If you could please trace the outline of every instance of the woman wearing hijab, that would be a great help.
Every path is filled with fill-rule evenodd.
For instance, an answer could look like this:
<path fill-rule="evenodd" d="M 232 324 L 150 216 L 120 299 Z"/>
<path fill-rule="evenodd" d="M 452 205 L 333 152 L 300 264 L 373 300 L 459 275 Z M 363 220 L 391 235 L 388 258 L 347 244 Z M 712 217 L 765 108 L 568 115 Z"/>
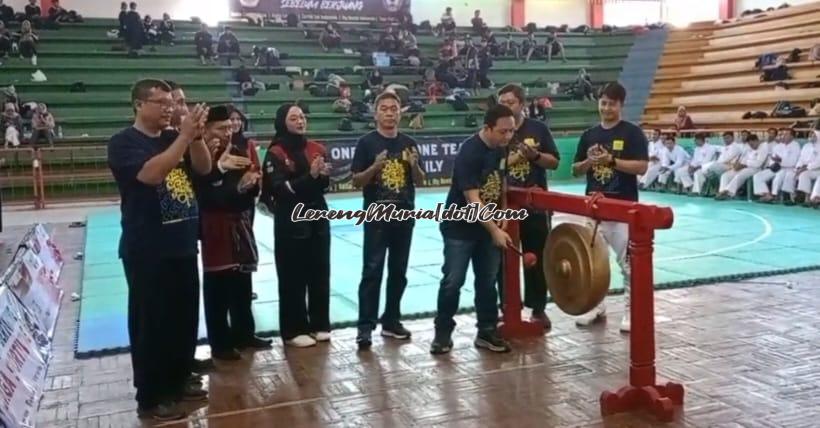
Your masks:
<path fill-rule="evenodd" d="M 295 104 L 285 104 L 277 110 L 275 121 L 275 135 L 266 155 L 263 168 L 262 200 L 274 217 L 274 250 L 278 277 L 280 330 L 283 341 L 288 345 L 298 347 L 308 347 L 330 339 L 329 302 L 330 276 L 330 225 L 327 219 L 294 222 L 291 217 L 295 209 L 305 210 L 309 209 L 328 210 L 324 196 L 329 186 L 330 164 L 325 162 L 326 150 L 320 143 L 306 140 L 305 136 L 307 124 L 303 111 Z"/>
<path fill-rule="evenodd" d="M 254 146 L 245 139 L 232 140 L 232 124 L 230 119 L 233 108 L 229 106 L 215 106 L 209 110 L 204 137 L 216 162 L 215 167 L 209 175 L 200 178 L 195 184 L 200 211 L 202 251 L 204 308 L 209 342 L 213 357 L 220 360 L 237 360 L 241 358 L 237 350 L 248 349 L 262 349 L 270 347 L 271 340 L 255 337 L 255 325 L 251 308 L 252 272 L 256 272 L 258 261 L 258 252 L 253 230 L 253 219 L 256 198 L 260 190 L 259 181 L 261 177 L 258 158 Z"/>

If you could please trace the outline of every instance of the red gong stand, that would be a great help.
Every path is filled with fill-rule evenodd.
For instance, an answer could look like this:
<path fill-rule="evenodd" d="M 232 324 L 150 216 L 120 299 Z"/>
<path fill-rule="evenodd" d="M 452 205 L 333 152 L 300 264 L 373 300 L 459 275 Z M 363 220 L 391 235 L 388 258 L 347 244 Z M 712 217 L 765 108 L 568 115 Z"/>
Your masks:
<path fill-rule="evenodd" d="M 670 229 L 673 223 L 672 209 L 607 198 L 598 193 L 587 197 L 564 194 L 537 189 L 511 187 L 507 194 L 507 209 L 527 208 L 539 211 L 561 212 L 583 216 L 595 220 L 627 223 L 629 227 L 629 246 L 631 277 L 631 318 L 629 384 L 614 391 L 606 391 L 601 394 L 600 403 L 602 416 L 643 409 L 653 412 L 660 421 L 671 421 L 674 414 L 674 405 L 683 405 L 684 389 L 681 384 L 669 382 L 663 385 L 657 384 L 655 362 L 653 263 L 652 259 L 654 231 L 658 229 Z M 519 338 L 543 335 L 542 324 L 521 320 L 520 272 L 520 256 L 512 251 L 505 251 L 505 274 L 504 313 L 501 333 L 507 338 Z M 510 221 L 507 229 L 516 249 L 519 244 L 519 226 L 517 221 Z"/>

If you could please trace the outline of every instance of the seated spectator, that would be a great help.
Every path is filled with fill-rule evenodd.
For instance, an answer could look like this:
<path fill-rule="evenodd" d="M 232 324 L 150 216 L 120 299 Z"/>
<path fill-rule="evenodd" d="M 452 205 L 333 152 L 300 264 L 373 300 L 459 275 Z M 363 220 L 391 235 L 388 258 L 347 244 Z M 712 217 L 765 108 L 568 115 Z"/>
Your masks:
<path fill-rule="evenodd" d="M 319 38 L 319 43 L 323 50 L 327 53 L 331 49 L 340 47 L 342 38 L 332 22 L 328 22 L 324 27 L 322 32 Z"/>
<path fill-rule="evenodd" d="M 130 9 L 125 18 L 125 41 L 131 55 L 137 55 L 142 48 L 145 41 L 145 28 L 141 18 L 137 10 L 137 2 L 131 2 L 129 6 Z"/>
<path fill-rule="evenodd" d="M 20 55 L 24 58 L 30 58 L 32 65 L 37 65 L 37 44 L 39 40 L 38 36 L 33 32 L 31 24 L 29 21 L 23 21 L 19 35 L 18 47 Z"/>
<path fill-rule="evenodd" d="M 264 91 L 266 89 L 266 85 L 262 82 L 256 81 L 252 76 L 249 70 L 243 65 L 238 68 L 236 77 L 242 94 L 248 96 L 253 96 L 260 90 Z"/>
<path fill-rule="evenodd" d="M 452 69 L 453 68 L 453 64 L 452 60 L 448 61 L 440 61 L 438 65 L 435 70 L 435 79 L 447 85 L 447 89 L 450 89 L 458 87 L 458 79 Z"/>
<path fill-rule="evenodd" d="M 29 0 L 29 4 L 25 6 L 24 13 L 24 19 L 18 21 L 29 20 L 33 24 L 35 28 L 40 28 L 42 24 L 42 14 L 40 6 L 38 4 L 38 0 Z"/>
<path fill-rule="evenodd" d="M 4 23 L 0 20 L 0 59 L 7 59 L 12 52 L 12 36 L 9 30 L 6 28 Z"/>
<path fill-rule="evenodd" d="M 159 36 L 161 43 L 171 46 L 174 46 L 175 34 L 175 26 L 168 13 L 163 13 L 163 19 L 159 25 Z"/>
<path fill-rule="evenodd" d="M 440 23 L 437 25 L 435 33 L 439 37 L 443 35 L 454 35 L 456 30 L 456 25 L 452 15 L 452 7 L 447 7 L 443 15 L 442 15 Z"/>
<path fill-rule="evenodd" d="M 52 5 L 48 11 L 48 17 L 49 21 L 54 22 L 62 22 L 79 23 L 83 22 L 82 16 L 78 15 L 75 11 L 68 11 L 61 6 L 59 0 L 52 0 Z"/>
<path fill-rule="evenodd" d="M 593 85 L 592 81 L 591 76 L 583 67 L 579 72 L 575 82 L 576 87 L 575 90 L 576 96 L 582 100 L 587 100 L 594 101 L 595 99 Z"/>
<path fill-rule="evenodd" d="M 199 56 L 202 65 L 206 65 L 206 62 L 214 63 L 213 38 L 211 34 L 209 33 L 207 24 L 203 23 L 202 22 L 200 30 L 196 33 L 194 38 L 197 55 Z"/>
<path fill-rule="evenodd" d="M 547 56 L 547 61 L 551 63 L 552 56 L 556 54 L 560 53 L 562 58 L 563 62 L 567 62 L 564 46 L 558 37 L 557 32 L 553 31 L 547 38 L 544 49 L 545 49 Z"/>
<path fill-rule="evenodd" d="M 279 52 L 276 48 L 270 47 L 253 46 L 252 53 L 255 60 L 255 67 L 264 66 L 267 72 L 270 73 L 273 67 L 278 67 L 281 65 Z"/>
<path fill-rule="evenodd" d="M 146 15 L 143 20 L 143 24 L 146 43 L 153 45 L 159 43 L 159 32 L 157 27 L 153 21 L 150 15 Z"/>
<path fill-rule="evenodd" d="M 486 45 L 489 50 L 490 55 L 494 57 L 500 55 L 500 47 L 494 34 L 487 26 L 482 33 L 482 43 Z"/>
<path fill-rule="evenodd" d="M 718 194 L 715 200 L 726 200 L 735 197 L 737 193 L 747 180 L 759 172 L 768 158 L 770 149 L 767 143 L 761 143 L 756 134 L 750 134 L 748 138 L 748 148 L 743 154 L 739 161 L 735 162 L 731 170 L 724 172 L 720 177 L 720 185 Z"/>
<path fill-rule="evenodd" d="M 522 50 L 524 58 L 522 62 L 526 63 L 530 61 L 532 55 L 537 53 L 539 49 L 538 43 L 534 32 L 529 32 L 527 37 L 522 44 Z"/>
<path fill-rule="evenodd" d="M 498 51 L 499 55 L 504 56 L 514 56 L 516 60 L 520 60 L 521 50 L 520 44 L 513 40 L 513 37 L 512 33 L 508 33 L 507 38 L 500 46 Z"/>
<path fill-rule="evenodd" d="M 7 24 L 11 22 L 15 21 L 15 13 L 12 7 L 8 5 L 4 4 L 4 0 L 0 0 L 0 22 Z"/>
<path fill-rule="evenodd" d="M 335 100 L 332 106 L 333 112 L 338 113 L 349 113 L 352 105 L 351 94 L 350 88 L 347 84 L 343 84 L 345 85 L 340 86 L 340 93 L 339 97 Z"/>
<path fill-rule="evenodd" d="M 420 58 L 420 53 L 416 36 L 411 32 L 407 30 L 401 30 L 399 33 L 399 41 L 401 48 L 402 53 L 409 58 L 413 57 Z"/>
<path fill-rule="evenodd" d="M 374 69 L 367 77 L 364 83 L 364 89 L 369 90 L 375 94 L 377 94 L 381 92 L 383 88 L 383 77 L 378 69 Z"/>
<path fill-rule="evenodd" d="M 5 145 L 3 147 L 8 148 L 10 143 L 14 147 L 19 146 L 20 142 L 19 137 L 22 131 L 22 118 L 15 108 L 13 104 L 6 104 L 2 115 L 0 118 L 0 128 L 3 132 Z"/>
<path fill-rule="evenodd" d="M 231 66 L 232 59 L 241 59 L 240 54 L 240 44 L 230 26 L 225 26 L 223 32 L 219 37 L 217 43 L 217 52 L 223 65 Z"/>
<path fill-rule="evenodd" d="M 45 104 L 40 103 L 35 111 L 31 121 L 32 121 L 32 134 L 30 140 L 30 144 L 33 146 L 39 142 L 41 138 L 44 138 L 48 141 L 49 145 L 53 147 L 55 122 L 53 116 L 49 113 Z"/>
<path fill-rule="evenodd" d="M 472 29 L 474 35 L 481 35 L 486 27 L 486 25 L 483 20 L 480 16 L 480 10 L 474 10 L 474 16 L 471 20 Z"/>
<path fill-rule="evenodd" d="M 391 53 L 398 52 L 400 43 L 397 34 L 392 26 L 387 28 L 385 32 L 381 34 L 378 44 L 378 49 L 379 51 Z"/>
<path fill-rule="evenodd" d="M 675 120 L 674 124 L 677 131 L 684 130 L 694 129 L 695 126 L 691 118 L 688 114 L 686 108 L 683 106 L 679 106 Z"/>

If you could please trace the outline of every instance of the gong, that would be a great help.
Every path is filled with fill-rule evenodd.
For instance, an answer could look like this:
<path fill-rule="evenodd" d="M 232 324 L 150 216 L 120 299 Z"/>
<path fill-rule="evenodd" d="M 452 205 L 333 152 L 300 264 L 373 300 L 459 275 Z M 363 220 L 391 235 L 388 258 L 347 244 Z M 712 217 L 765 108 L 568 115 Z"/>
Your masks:
<path fill-rule="evenodd" d="M 562 223 L 550 231 L 542 256 L 543 272 L 550 292 L 557 306 L 564 312 L 570 315 L 581 315 L 587 313 L 603 301 L 608 291 L 610 282 L 609 251 L 606 243 L 599 235 L 594 239 L 593 229 L 575 223 Z"/>

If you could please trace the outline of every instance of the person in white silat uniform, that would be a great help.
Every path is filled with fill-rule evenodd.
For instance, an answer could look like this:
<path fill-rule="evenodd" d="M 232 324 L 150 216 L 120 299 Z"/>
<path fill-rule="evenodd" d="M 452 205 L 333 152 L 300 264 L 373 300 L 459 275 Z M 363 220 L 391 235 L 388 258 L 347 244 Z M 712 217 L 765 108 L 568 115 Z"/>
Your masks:
<path fill-rule="evenodd" d="M 648 163 L 648 141 L 643 131 L 635 124 L 622 120 L 621 113 L 626 95 L 626 90 L 617 82 L 606 84 L 599 99 L 599 111 L 601 123 L 585 131 L 580 138 L 572 167 L 573 176 L 586 175 L 586 194 L 600 192 L 606 197 L 638 202 L 638 184 L 637 175 L 646 173 Z M 624 277 L 625 305 L 624 315 L 621 321 L 620 330 L 626 332 L 630 330 L 629 290 L 631 277 L 628 253 L 629 234 L 627 223 L 602 221 L 598 227 L 600 234 L 616 255 L 618 264 Z M 595 308 L 576 319 L 577 326 L 587 326 L 604 319 L 606 312 L 605 300 Z"/>
<path fill-rule="evenodd" d="M 706 142 L 706 136 L 702 133 L 697 133 L 694 139 L 695 143 L 695 147 L 692 158 L 689 164 L 681 168 L 675 170 L 675 180 L 682 185 L 684 191 L 688 193 L 700 193 L 700 187 L 697 192 L 693 191 L 694 182 L 693 178 L 693 174 L 697 174 L 704 166 L 712 163 L 718 154 L 717 148 L 713 145 Z"/>
<path fill-rule="evenodd" d="M 654 129 L 652 132 L 651 138 L 648 142 L 648 165 L 646 173 L 636 176 L 643 188 L 644 177 L 652 177 L 653 182 L 656 177 L 661 166 L 660 165 L 660 154 L 663 149 L 663 137 L 660 129 Z"/>
<path fill-rule="evenodd" d="M 797 178 L 798 183 L 796 200 L 802 200 L 808 205 L 815 206 L 820 204 L 820 178 L 820 149 L 820 129 L 815 128 L 813 138 L 814 142 L 812 144 L 814 148 L 812 158 L 802 170 L 798 167 Z"/>
<path fill-rule="evenodd" d="M 687 168 L 691 159 L 690 155 L 680 145 L 676 144 L 676 140 L 674 134 L 667 134 L 664 139 L 664 147 L 661 153 L 661 161 L 662 167 L 658 179 L 662 186 L 666 186 L 668 182 L 669 177 L 679 169 L 683 168 Z M 675 182 L 679 182 L 676 177 Z"/>
<path fill-rule="evenodd" d="M 720 176 L 725 172 L 730 170 L 735 162 L 743 155 L 748 147 L 744 142 L 735 142 L 734 134 L 726 131 L 723 135 L 724 146 L 721 148 L 717 148 L 720 154 L 717 160 L 705 163 L 701 167 L 693 173 L 694 182 L 692 188 L 692 193 L 696 195 L 700 195 L 707 177 L 714 175 Z"/>
<path fill-rule="evenodd" d="M 807 200 L 811 193 L 813 181 L 820 175 L 820 142 L 815 134 L 820 134 L 820 131 L 815 131 L 809 137 L 807 143 L 803 145 L 792 179 L 791 188 L 794 189 L 791 193 L 790 201 L 786 202 L 790 205 Z M 784 183 L 784 190 L 786 187 L 786 183 Z"/>
<path fill-rule="evenodd" d="M 758 202 L 772 202 L 777 198 L 782 190 L 788 193 L 792 193 L 794 189 L 794 177 L 795 167 L 800 156 L 801 150 L 800 144 L 794 139 L 793 130 L 788 127 L 780 130 L 777 143 L 771 146 L 771 153 L 766 168 L 757 173 L 753 177 L 753 190 L 755 195 L 759 197 Z M 770 190 L 768 185 L 769 181 L 773 182 Z"/>
<path fill-rule="evenodd" d="M 739 188 L 750 178 L 760 171 L 765 164 L 768 158 L 770 149 L 767 143 L 761 143 L 756 134 L 751 134 L 747 140 L 749 148 L 738 162 L 735 163 L 733 169 L 721 174 L 719 193 L 716 198 L 718 200 L 725 200 L 735 197 Z"/>

